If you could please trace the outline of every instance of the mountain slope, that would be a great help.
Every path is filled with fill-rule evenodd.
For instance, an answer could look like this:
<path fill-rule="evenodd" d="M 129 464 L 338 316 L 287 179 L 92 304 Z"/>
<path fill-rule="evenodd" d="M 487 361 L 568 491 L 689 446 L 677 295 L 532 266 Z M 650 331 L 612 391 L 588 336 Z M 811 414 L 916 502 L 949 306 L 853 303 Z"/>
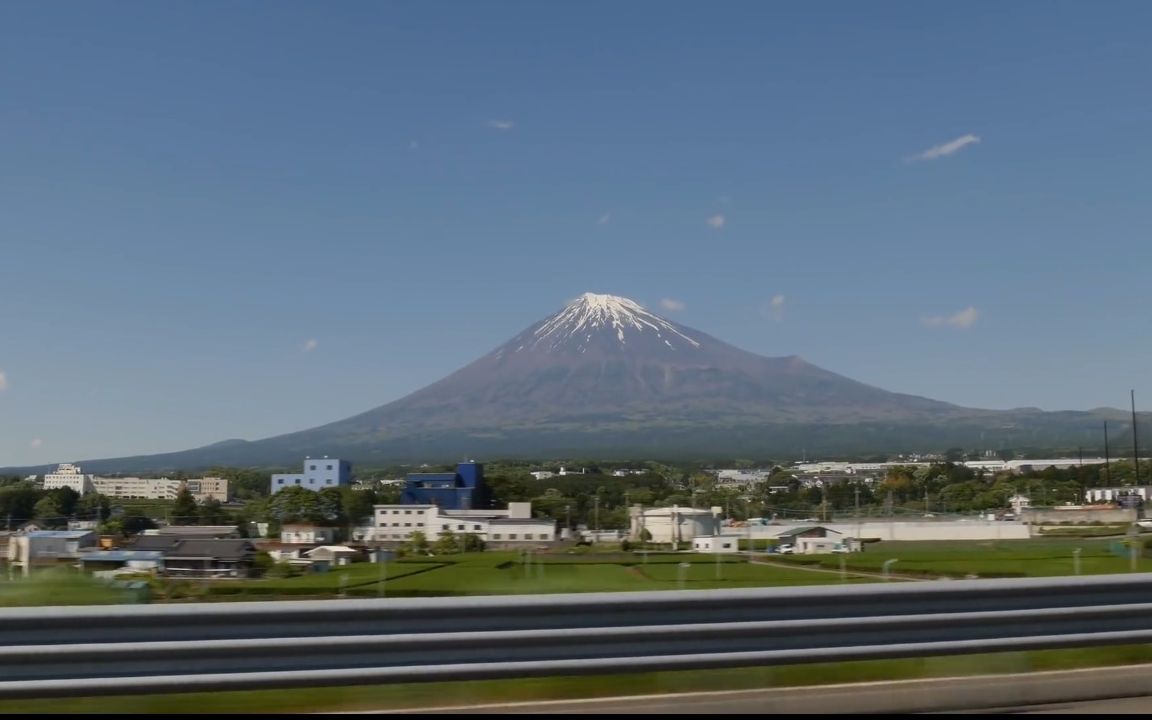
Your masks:
<path fill-rule="evenodd" d="M 304 431 L 248 443 L 232 441 L 180 453 L 90 462 L 94 470 L 202 467 L 214 464 L 295 464 L 303 455 L 330 454 L 360 462 L 455 459 L 465 455 L 548 455 L 697 457 L 754 456 L 807 452 L 877 452 L 951 447 L 1094 446 L 1101 414 L 979 410 L 880 389 L 820 368 L 796 356 L 766 357 L 744 351 L 697 330 L 668 321 L 626 298 L 587 293 L 460 370 L 407 396 L 353 417 Z"/>
<path fill-rule="evenodd" d="M 553 316 L 532 326 L 492 352 L 447 377 L 397 401 L 322 429 L 386 435 L 415 430 L 494 426 L 506 428 L 572 421 L 610 420 L 711 422 L 715 420 L 812 423 L 845 423 L 871 420 L 920 419 L 967 415 L 978 412 L 923 398 L 888 392 L 827 371 L 794 356 L 770 358 L 748 353 L 699 331 L 660 318 L 628 299 L 586 293 Z"/>

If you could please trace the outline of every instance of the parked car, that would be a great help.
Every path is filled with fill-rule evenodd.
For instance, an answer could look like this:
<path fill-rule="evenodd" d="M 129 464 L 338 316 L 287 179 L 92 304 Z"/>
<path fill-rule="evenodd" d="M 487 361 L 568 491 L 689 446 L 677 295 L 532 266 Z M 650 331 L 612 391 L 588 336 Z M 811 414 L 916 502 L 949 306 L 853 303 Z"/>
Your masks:
<path fill-rule="evenodd" d="M 778 545 L 775 551 L 780 554 L 794 554 L 795 548 L 793 544 L 789 543 Z"/>

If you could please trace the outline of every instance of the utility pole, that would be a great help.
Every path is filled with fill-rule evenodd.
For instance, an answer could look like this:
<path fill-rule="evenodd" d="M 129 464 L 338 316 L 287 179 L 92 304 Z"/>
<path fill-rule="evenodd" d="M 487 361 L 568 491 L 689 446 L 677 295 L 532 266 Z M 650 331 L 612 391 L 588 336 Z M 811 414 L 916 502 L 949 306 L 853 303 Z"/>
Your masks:
<path fill-rule="evenodd" d="M 860 491 L 859 480 L 854 485 L 855 507 L 855 516 L 859 518 L 860 512 L 860 506 L 859 501 Z"/>
<path fill-rule="evenodd" d="M 1111 484 L 1110 477 L 1110 461 L 1109 452 L 1108 429 L 1108 424 L 1106 420 L 1104 422 L 1104 432 L 1105 464 L 1105 486 L 1109 486 Z"/>
<path fill-rule="evenodd" d="M 1134 472 L 1134 486 L 1139 486 L 1140 482 L 1139 471 L 1137 425 L 1134 397 L 1134 390 L 1131 390 L 1132 425 L 1133 435 L 1133 450 Z"/>
<path fill-rule="evenodd" d="M 599 502 L 600 498 L 598 492 L 594 499 L 594 523 L 596 532 L 599 533 L 600 529 L 599 516 Z"/>

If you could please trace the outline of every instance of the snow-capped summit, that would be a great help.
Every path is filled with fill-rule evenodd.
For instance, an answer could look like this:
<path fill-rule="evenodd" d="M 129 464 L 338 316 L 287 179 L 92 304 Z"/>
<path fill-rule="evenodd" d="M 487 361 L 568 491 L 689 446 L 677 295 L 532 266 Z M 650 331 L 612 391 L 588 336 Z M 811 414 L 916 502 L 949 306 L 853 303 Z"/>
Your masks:
<path fill-rule="evenodd" d="M 649 311 L 633 300 L 623 297 L 588 292 L 571 301 L 559 312 L 517 339 L 514 351 L 535 350 L 557 351 L 572 350 L 582 353 L 594 348 L 608 350 L 612 345 L 644 342 L 672 350 L 689 350 L 701 347 L 700 343 L 674 324 Z"/>

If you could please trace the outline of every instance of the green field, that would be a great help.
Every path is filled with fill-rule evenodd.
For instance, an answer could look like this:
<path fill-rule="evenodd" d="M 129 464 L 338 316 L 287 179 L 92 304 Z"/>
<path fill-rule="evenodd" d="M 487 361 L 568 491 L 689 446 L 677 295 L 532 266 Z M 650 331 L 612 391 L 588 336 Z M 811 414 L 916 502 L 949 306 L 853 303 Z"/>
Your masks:
<path fill-rule="evenodd" d="M 718 566 L 714 556 L 689 554 L 652 556 L 646 562 L 640 558 L 611 562 L 595 562 L 593 555 L 567 561 L 564 555 L 543 558 L 544 562 L 522 563 L 514 555 L 503 560 L 486 556 L 469 558 L 431 573 L 399 579 L 388 583 L 388 592 L 400 596 L 408 593 L 447 592 L 473 595 L 648 590 L 726 588 L 841 583 L 839 575 L 748 564 L 735 557 L 722 558 Z M 687 563 L 690 567 L 680 568 L 681 563 Z"/>
<path fill-rule="evenodd" d="M 1107 574 L 1132 572 L 1133 565 L 1125 547 L 1117 547 L 1117 540 L 1093 538 L 1033 538 L 1028 540 L 909 542 L 882 542 L 865 544 L 864 552 L 847 555 L 848 568 L 864 572 L 880 572 L 887 559 L 897 560 L 891 566 L 892 574 L 924 577 L 1035 577 L 1073 575 L 1076 571 L 1075 551 L 1079 549 L 1079 574 Z M 781 556 L 775 558 L 791 564 L 813 564 L 827 568 L 839 567 L 840 556 Z M 1140 556 L 1136 558 L 1135 572 L 1152 572 L 1152 558 Z"/>
<path fill-rule="evenodd" d="M 874 582 L 883 580 L 882 570 L 889 559 L 891 580 L 980 577 L 989 578 L 1085 575 L 1152 571 L 1152 558 L 1138 556 L 1134 565 L 1120 539 L 1046 537 L 1026 540 L 868 543 L 860 553 L 812 556 L 758 555 L 754 564 L 745 556 L 722 556 L 665 552 L 636 553 L 588 551 L 526 554 L 510 551 L 405 558 L 385 564 L 362 563 L 294 577 L 245 580 L 152 580 L 153 601 L 293 599 L 351 597 L 414 597 L 768 587 Z M 0 584 L 0 606 L 51 604 L 92 604 L 137 601 L 125 593 L 65 571 L 54 571 L 29 580 L 20 578 Z"/>

